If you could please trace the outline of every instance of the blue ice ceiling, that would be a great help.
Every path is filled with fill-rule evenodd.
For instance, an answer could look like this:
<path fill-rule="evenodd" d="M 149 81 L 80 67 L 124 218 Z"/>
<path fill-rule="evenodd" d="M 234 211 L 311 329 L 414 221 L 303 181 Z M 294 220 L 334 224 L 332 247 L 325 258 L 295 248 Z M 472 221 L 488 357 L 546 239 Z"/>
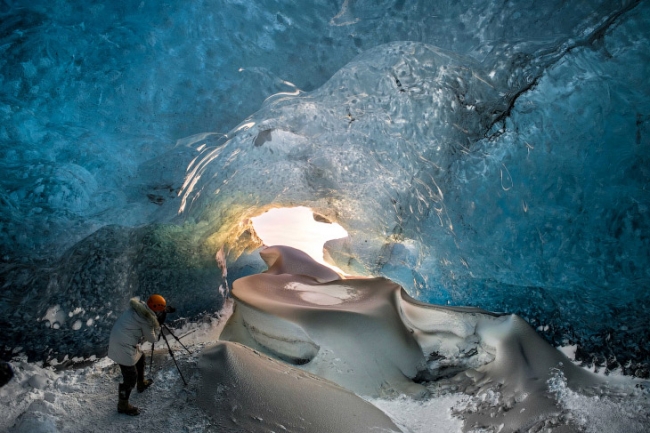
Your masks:
<path fill-rule="evenodd" d="M 271 206 L 305 205 L 346 227 L 351 238 L 326 245 L 338 265 L 352 272 L 386 276 L 403 285 L 415 297 L 428 302 L 475 306 L 521 314 L 555 344 L 578 344 L 582 359 L 635 370 L 647 363 L 650 346 L 647 323 L 650 273 L 650 85 L 649 7 L 646 2 L 510 2 L 344 1 L 265 1 L 4 2 L 0 9 L 0 234 L 1 322 L 8 331 L 0 341 L 8 352 L 24 350 L 32 356 L 100 354 L 113 319 L 131 295 L 167 292 L 191 318 L 216 309 L 223 300 L 218 288 L 224 282 L 214 256 L 221 248 L 228 252 L 229 278 L 265 269 L 254 253 L 255 239 L 242 221 Z"/>

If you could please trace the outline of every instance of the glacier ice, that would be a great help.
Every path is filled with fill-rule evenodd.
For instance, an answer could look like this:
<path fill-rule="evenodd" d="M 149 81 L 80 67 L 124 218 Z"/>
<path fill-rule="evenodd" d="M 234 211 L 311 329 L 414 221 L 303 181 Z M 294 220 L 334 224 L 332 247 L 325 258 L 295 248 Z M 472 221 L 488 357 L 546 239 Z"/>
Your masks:
<path fill-rule="evenodd" d="M 306 206 L 349 231 L 348 239 L 328 242 L 327 253 L 344 271 L 391 278 L 421 301 L 519 313 L 555 344 L 578 344 L 578 358 L 644 375 L 650 348 L 646 322 L 650 265 L 649 172 L 648 6 L 646 2 L 494 2 L 314 1 L 309 9 L 282 1 L 201 0 L 170 2 L 5 2 L 0 9 L 0 260 L 2 341 L 4 356 L 9 357 L 18 347 L 35 357 L 101 354 L 113 316 L 134 293 L 166 292 L 191 318 L 219 308 L 223 301 L 218 289 L 224 282 L 214 256 L 225 248 L 230 281 L 265 268 L 254 252 L 261 245 L 247 220 L 275 206 Z M 42 320 L 56 305 L 67 320 Z"/>

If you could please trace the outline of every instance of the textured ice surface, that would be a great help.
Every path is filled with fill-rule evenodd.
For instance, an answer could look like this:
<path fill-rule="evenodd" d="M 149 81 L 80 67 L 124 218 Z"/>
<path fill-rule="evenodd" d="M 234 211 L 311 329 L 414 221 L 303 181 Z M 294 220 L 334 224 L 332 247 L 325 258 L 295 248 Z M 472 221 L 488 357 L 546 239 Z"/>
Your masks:
<path fill-rule="evenodd" d="M 0 260 L 2 344 L 43 356 L 67 353 L 88 354 L 100 352 L 115 315 L 131 295 L 165 291 L 192 317 L 222 305 L 223 274 L 216 268 L 215 254 L 226 250 L 230 279 L 259 271 L 261 262 L 250 254 L 260 245 L 246 220 L 274 206 L 307 206 L 349 231 L 349 239 L 328 245 L 329 254 L 344 271 L 393 278 L 418 300 L 519 313 L 557 344 L 578 344 L 577 357 L 647 375 L 649 244 L 648 34 L 650 11 L 647 2 L 493 2 L 313 1 L 308 8 L 282 1 L 67 2 L 62 1 L 5 2 L 0 9 Z M 57 304 L 67 319 L 56 328 L 43 316 Z"/>
<path fill-rule="evenodd" d="M 570 7 L 549 1 L 543 8 L 523 8 L 515 2 L 506 6 L 471 1 L 434 5 L 424 1 L 408 4 L 398 1 L 338 3 L 315 0 L 306 8 L 282 1 L 258 1 L 252 2 L 205 0 L 182 2 L 129 1 L 113 4 L 98 2 L 34 1 L 30 3 L 7 1 L 1 11 L 0 136 L 3 155 L 3 218 L 9 219 L 2 231 L 10 257 L 42 251 L 56 252 L 102 225 L 116 223 L 128 225 L 151 222 L 158 205 L 176 195 L 186 164 L 148 164 L 182 137 L 207 131 L 223 134 L 257 109 L 265 98 L 277 92 L 311 91 L 321 85 L 358 53 L 390 41 L 410 40 L 426 42 L 497 65 L 512 61 L 522 70 L 529 66 L 529 55 L 563 44 L 573 31 L 578 36 L 587 33 L 620 7 L 601 0 Z M 532 41 L 521 40 L 526 35 L 535 35 Z"/>

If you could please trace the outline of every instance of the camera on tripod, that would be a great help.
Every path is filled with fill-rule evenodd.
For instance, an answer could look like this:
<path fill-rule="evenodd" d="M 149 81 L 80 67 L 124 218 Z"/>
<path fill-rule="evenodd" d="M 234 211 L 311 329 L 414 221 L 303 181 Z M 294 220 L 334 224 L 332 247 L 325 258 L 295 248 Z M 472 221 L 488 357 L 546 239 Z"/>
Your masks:
<path fill-rule="evenodd" d="M 170 335 L 190 354 L 192 353 L 180 340 L 165 323 L 167 314 L 169 313 L 173 313 L 177 310 L 175 308 L 170 306 L 166 306 L 164 310 L 156 314 L 159 323 L 161 328 L 159 339 L 162 337 L 168 349 L 168 352 L 173 360 L 176 367 L 185 386 L 187 383 L 179 367 L 173 352 L 165 334 L 165 331 Z M 155 343 L 152 343 L 152 347 L 150 369 L 150 375 L 153 367 L 153 356 Z"/>

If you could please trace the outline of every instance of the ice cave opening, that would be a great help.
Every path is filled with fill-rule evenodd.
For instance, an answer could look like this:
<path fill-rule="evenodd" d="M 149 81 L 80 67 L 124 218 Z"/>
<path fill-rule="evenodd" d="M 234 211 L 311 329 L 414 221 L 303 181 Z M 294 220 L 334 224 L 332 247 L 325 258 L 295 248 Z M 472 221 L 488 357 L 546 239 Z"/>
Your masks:
<path fill-rule="evenodd" d="M 306 253 L 317 262 L 331 268 L 344 275 L 344 271 L 335 266 L 332 262 L 325 259 L 323 245 L 329 240 L 345 238 L 349 234 L 338 223 L 332 222 L 303 206 L 288 208 L 273 208 L 258 216 L 250 218 L 254 231 L 266 246 L 285 245 L 298 249 Z"/>

